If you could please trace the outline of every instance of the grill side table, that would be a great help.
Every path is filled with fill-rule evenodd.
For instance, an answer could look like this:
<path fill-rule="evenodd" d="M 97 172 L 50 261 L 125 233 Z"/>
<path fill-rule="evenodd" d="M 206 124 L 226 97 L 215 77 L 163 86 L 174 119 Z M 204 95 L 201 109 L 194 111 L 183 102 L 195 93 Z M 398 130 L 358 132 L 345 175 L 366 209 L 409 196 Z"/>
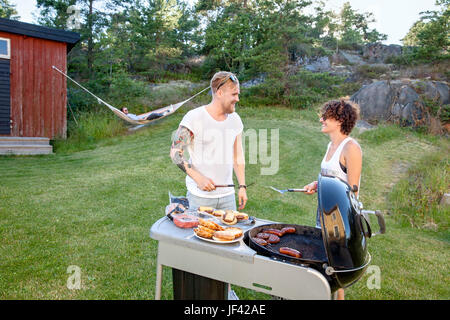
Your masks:
<path fill-rule="evenodd" d="M 329 285 L 324 276 L 317 271 L 311 268 L 294 265 L 259 255 L 242 241 L 231 244 L 215 244 L 200 240 L 193 235 L 192 229 L 182 229 L 177 227 L 164 216 L 152 226 L 150 232 L 151 238 L 159 241 L 158 247 L 155 300 L 161 299 L 162 271 L 163 265 L 203 276 L 209 278 L 247 288 L 272 295 L 288 299 L 331 299 L 331 293 Z M 271 221 L 257 220 L 256 225 L 271 223 Z"/>

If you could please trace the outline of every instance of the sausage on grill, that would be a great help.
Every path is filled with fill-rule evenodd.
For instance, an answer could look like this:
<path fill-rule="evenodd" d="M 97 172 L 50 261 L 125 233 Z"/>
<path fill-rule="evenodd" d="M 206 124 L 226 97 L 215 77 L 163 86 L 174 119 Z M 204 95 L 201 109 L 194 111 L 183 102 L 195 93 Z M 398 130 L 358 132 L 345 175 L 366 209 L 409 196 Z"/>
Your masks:
<path fill-rule="evenodd" d="M 287 247 L 281 247 L 279 250 L 280 253 L 283 254 L 298 258 L 301 258 L 302 256 L 301 252 L 298 251 L 298 250 Z"/>
<path fill-rule="evenodd" d="M 281 232 L 284 234 L 291 233 L 295 233 L 296 231 L 297 230 L 293 227 L 285 227 L 281 229 Z"/>
<path fill-rule="evenodd" d="M 258 244 L 264 246 L 265 246 L 269 243 L 267 241 L 261 238 L 255 238 L 257 237 L 253 238 L 253 241 Z"/>
<path fill-rule="evenodd" d="M 275 235 L 279 237 L 281 237 L 285 234 L 284 233 L 280 231 L 282 230 L 271 228 L 268 229 L 264 229 L 263 232 L 265 233 L 269 233 Z"/>
<path fill-rule="evenodd" d="M 271 234 L 267 240 L 266 241 L 271 244 L 274 244 L 280 242 L 280 238 L 276 235 L 275 234 Z"/>
<path fill-rule="evenodd" d="M 268 239 L 271 234 L 262 232 L 258 233 L 256 236 L 257 238 L 266 239 L 264 240 Z"/>

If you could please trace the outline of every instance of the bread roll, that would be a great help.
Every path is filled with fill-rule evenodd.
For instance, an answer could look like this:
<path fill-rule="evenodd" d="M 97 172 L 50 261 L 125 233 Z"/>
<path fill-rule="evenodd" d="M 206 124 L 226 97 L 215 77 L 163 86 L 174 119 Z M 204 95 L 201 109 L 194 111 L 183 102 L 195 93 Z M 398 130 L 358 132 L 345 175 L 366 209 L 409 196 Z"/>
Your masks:
<path fill-rule="evenodd" d="M 214 208 L 211 207 L 201 206 L 198 209 L 198 211 L 202 212 L 211 213 L 214 211 Z"/>
<path fill-rule="evenodd" d="M 213 213 L 214 216 L 219 217 L 221 218 L 225 213 L 225 211 L 223 210 L 214 210 Z"/>
<path fill-rule="evenodd" d="M 233 211 L 228 209 L 222 217 L 222 222 L 228 225 L 233 225 L 237 223 L 237 219 Z"/>
<path fill-rule="evenodd" d="M 234 233 L 233 232 L 229 232 L 225 230 L 226 231 L 216 231 L 213 236 L 213 240 L 220 241 L 230 241 L 235 239 Z"/>
<path fill-rule="evenodd" d="M 235 227 L 229 227 L 224 230 L 226 231 L 234 234 L 235 239 L 241 237 L 243 234 L 243 230 L 239 228 Z"/>
<path fill-rule="evenodd" d="M 249 216 L 248 218 L 248 214 L 242 212 L 238 212 L 236 215 L 237 220 L 240 221 L 244 220 L 248 220 Z"/>

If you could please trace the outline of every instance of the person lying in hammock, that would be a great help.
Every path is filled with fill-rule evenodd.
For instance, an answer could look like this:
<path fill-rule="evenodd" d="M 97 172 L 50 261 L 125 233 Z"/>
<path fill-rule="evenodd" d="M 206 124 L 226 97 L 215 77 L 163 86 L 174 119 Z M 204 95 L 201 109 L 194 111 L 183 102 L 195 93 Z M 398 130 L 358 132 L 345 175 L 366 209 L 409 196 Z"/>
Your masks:
<path fill-rule="evenodd" d="M 170 108 L 165 111 L 160 113 L 154 112 L 151 113 L 147 115 L 146 114 L 142 115 L 138 115 L 131 113 L 129 113 L 127 107 L 123 107 L 122 106 L 121 111 L 131 119 L 134 120 L 151 120 L 159 118 L 169 113 L 170 113 L 172 108 Z"/>

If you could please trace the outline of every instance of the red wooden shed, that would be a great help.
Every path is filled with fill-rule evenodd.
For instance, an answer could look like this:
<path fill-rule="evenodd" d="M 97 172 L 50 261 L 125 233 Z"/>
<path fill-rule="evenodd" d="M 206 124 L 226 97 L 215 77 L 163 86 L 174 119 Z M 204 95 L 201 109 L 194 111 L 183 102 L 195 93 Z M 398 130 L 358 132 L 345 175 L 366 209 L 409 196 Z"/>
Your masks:
<path fill-rule="evenodd" d="M 41 143 L 57 137 L 65 138 L 67 127 L 67 95 L 66 78 L 52 69 L 53 65 L 62 70 L 66 70 L 66 55 L 80 39 L 80 35 L 76 33 L 7 19 L 0 18 L 0 153 L 20 153 L 14 151 L 12 147 L 6 152 L 4 145 L 21 145 L 30 144 L 34 141 Z"/>

